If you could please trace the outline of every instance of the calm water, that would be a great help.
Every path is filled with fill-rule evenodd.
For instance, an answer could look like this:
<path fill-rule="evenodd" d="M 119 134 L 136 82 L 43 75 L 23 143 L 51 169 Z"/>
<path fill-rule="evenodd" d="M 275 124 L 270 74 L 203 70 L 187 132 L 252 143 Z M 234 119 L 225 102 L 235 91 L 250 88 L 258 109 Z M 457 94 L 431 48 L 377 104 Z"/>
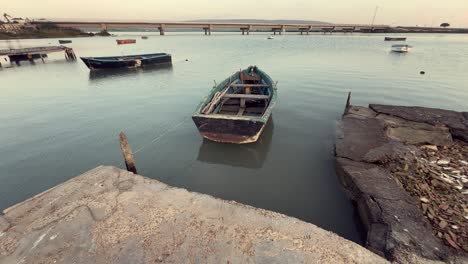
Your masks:
<path fill-rule="evenodd" d="M 333 154 L 335 124 L 342 113 L 348 91 L 353 91 L 353 104 L 385 103 L 439 107 L 457 110 L 468 110 L 468 35 L 408 35 L 410 44 L 415 46 L 413 53 L 400 55 L 389 53 L 391 43 L 384 42 L 382 35 L 312 35 L 308 36 L 290 35 L 276 36 L 275 40 L 267 40 L 265 35 L 215 34 L 211 36 L 178 33 L 164 36 L 153 35 L 147 40 L 138 39 L 136 45 L 116 45 L 114 38 L 92 38 L 74 39 L 71 45 L 78 56 L 98 56 L 142 53 L 167 52 L 173 54 L 173 68 L 92 75 L 81 61 L 66 63 L 62 54 L 51 55 L 47 62 L 0 70 L 0 210 L 5 208 L 101 164 L 124 168 L 118 142 L 118 132 L 125 131 L 134 150 L 139 173 L 171 185 L 279 212 L 305 220 L 358 242 L 362 242 L 352 205 L 342 191 L 334 171 Z M 235 71 L 252 64 L 257 65 L 278 81 L 279 101 L 273 113 L 273 118 L 257 144 L 243 146 L 218 144 L 202 140 L 190 118 L 194 109 L 213 84 L 213 80 L 221 81 Z M 0 41 L 0 49 L 55 44 L 56 40 Z M 423 69 L 427 75 L 418 74 Z"/>

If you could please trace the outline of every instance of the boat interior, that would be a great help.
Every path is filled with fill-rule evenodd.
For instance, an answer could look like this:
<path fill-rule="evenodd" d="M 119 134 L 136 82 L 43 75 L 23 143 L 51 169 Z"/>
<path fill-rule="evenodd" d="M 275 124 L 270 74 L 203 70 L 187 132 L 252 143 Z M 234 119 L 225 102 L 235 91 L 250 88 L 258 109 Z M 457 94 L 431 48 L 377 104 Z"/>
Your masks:
<path fill-rule="evenodd" d="M 262 116 L 266 110 L 269 104 L 271 96 L 271 87 L 259 74 L 255 72 L 255 68 L 251 67 L 246 71 L 239 71 L 238 78 L 233 81 L 229 81 L 227 85 L 215 93 L 211 101 L 202 109 L 201 113 L 208 115 L 221 115 L 244 116 Z"/>

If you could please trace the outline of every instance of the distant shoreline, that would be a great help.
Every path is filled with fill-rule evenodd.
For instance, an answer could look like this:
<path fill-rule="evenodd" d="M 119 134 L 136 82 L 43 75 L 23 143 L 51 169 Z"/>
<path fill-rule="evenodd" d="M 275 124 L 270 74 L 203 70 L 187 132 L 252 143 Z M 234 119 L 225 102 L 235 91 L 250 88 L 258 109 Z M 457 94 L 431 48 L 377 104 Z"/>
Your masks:
<path fill-rule="evenodd" d="M 40 28 L 33 30 L 30 29 L 22 31 L 18 33 L 12 33 L 0 32 L 0 40 L 25 39 L 36 39 L 59 38 L 73 38 L 99 36 L 111 36 L 107 31 L 102 31 L 98 33 L 87 33 L 80 29 L 71 27 L 67 28 L 58 27 L 51 23 L 48 27 Z M 359 33 L 368 34 L 468 34 L 468 28 L 451 28 L 417 27 L 392 27 L 385 31 L 378 31 L 352 32 L 341 30 L 328 31 L 327 34 L 338 34 L 342 33 L 351 34 Z M 143 28 L 116 28 L 110 31 L 118 32 L 153 33 L 160 32 L 157 30 L 148 31 L 148 29 L 141 27 Z M 195 29 L 175 29 L 168 31 L 168 33 L 185 32 L 198 32 L 202 33 L 202 31 Z M 228 32 L 237 33 L 240 31 L 233 29 L 217 29 L 212 32 Z M 266 30 L 252 30 L 251 34 L 260 33 L 273 33 L 272 31 Z M 301 30 L 287 30 L 285 34 L 297 33 L 301 33 Z M 98 28 L 87 28 L 86 31 L 98 31 Z M 322 33 L 324 31 L 310 31 L 311 34 Z"/>

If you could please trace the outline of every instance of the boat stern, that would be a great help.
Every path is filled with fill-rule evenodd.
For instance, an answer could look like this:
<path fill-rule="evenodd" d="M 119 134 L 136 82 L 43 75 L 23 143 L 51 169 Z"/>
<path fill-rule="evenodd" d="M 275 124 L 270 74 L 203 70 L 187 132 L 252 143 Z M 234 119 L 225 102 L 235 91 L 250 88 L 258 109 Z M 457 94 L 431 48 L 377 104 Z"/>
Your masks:
<path fill-rule="evenodd" d="M 227 116 L 214 118 L 210 116 L 194 115 L 192 118 L 200 133 L 203 137 L 216 142 L 226 143 L 241 144 L 251 143 L 256 142 L 264 129 L 265 123 L 258 120 L 240 119 Z"/>

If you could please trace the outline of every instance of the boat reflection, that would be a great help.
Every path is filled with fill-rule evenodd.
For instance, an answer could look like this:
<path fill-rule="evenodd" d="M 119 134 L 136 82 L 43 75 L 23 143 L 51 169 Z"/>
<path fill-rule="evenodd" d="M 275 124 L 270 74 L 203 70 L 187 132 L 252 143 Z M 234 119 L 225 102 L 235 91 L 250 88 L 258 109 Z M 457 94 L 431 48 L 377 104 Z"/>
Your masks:
<path fill-rule="evenodd" d="M 225 144 L 212 141 L 204 138 L 202 143 L 200 146 L 197 160 L 205 163 L 216 164 L 230 165 L 230 166 L 256 169 L 261 168 L 269 152 L 272 139 L 274 125 L 273 118 L 272 116 L 267 123 L 262 134 L 257 142 L 248 144 Z"/>
<path fill-rule="evenodd" d="M 89 80 L 99 80 L 108 78 L 123 77 L 130 75 L 145 73 L 154 72 L 168 72 L 172 71 L 172 64 L 164 64 L 160 65 L 156 65 L 134 68 L 126 68 L 110 69 L 90 71 L 89 74 Z"/>

